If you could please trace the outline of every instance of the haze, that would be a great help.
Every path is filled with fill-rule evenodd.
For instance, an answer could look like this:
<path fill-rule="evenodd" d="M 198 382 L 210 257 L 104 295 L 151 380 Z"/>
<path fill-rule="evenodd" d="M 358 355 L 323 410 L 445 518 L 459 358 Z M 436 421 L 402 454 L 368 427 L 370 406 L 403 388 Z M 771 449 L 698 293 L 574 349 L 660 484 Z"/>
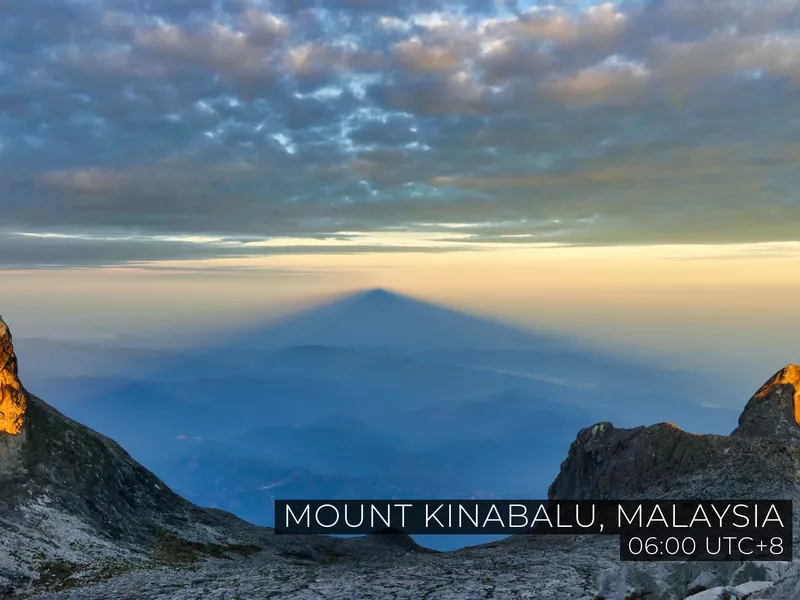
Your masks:
<path fill-rule="evenodd" d="M 490 466 L 448 487 L 422 468 L 410 437 L 397 446 L 380 423 L 398 410 L 413 425 L 415 399 L 463 401 L 459 408 L 437 406 L 441 420 L 465 427 L 446 456 L 465 456 L 480 445 L 470 402 L 498 402 L 525 420 L 539 401 L 565 411 L 557 443 L 535 445 L 508 421 L 492 434 L 493 448 L 518 448 L 536 454 L 524 492 L 541 492 L 583 419 L 564 407 L 591 404 L 598 420 L 610 412 L 626 423 L 662 418 L 692 428 L 726 432 L 749 395 L 778 368 L 799 360 L 794 332 L 800 325 L 800 170 L 800 0 L 557 2 L 547 5 L 529 0 L 166 0 L 162 1 L 6 0 L 0 22 L 0 313 L 12 325 L 33 390 L 52 391 L 54 405 L 121 442 L 194 500 L 228 506 L 260 506 L 264 498 L 221 497 L 183 476 L 184 441 L 202 441 L 209 475 L 234 473 L 260 495 L 294 467 L 306 469 L 311 490 L 325 473 L 339 473 L 330 493 L 370 492 L 362 477 L 389 464 L 431 493 L 476 493 Z M 233 402 L 285 394 L 321 418 L 327 393 L 342 405 L 325 423 L 269 422 L 263 405 L 253 404 L 253 437 L 269 426 L 301 428 L 268 432 L 282 443 L 258 452 L 303 448 L 312 425 L 330 433 L 330 457 L 362 434 L 378 461 L 354 470 L 282 454 L 255 465 L 226 446 L 241 433 L 234 425 L 216 437 L 210 423 L 193 422 L 195 396 L 218 402 L 211 389 Z M 388 307 L 409 330 L 423 313 L 439 336 L 419 339 L 431 348 L 471 339 L 446 359 L 392 344 L 391 323 L 365 319 Z M 268 355 L 236 351 L 243 330 L 272 336 L 274 323 L 287 316 L 301 320 L 313 333 Z M 371 332 L 376 348 L 350 347 L 301 311 L 365 297 L 347 307 L 348 332 Z M 517 354 L 486 347 L 451 327 L 483 332 L 508 331 L 453 311 L 506 324 L 548 344 Z M 208 383 L 208 349 L 227 339 L 226 372 Z M 168 409 L 169 422 L 134 426 L 139 403 Z M 359 421 L 369 389 L 383 394 L 383 412 L 367 424 Z M 419 387 L 398 396 L 365 365 Z M 241 462 L 236 470 L 214 462 L 216 443 Z M 259 371 L 266 359 L 293 372 L 291 381 Z M 520 490 L 503 475 L 493 490 Z M 460 377 L 484 391 L 473 399 Z M 335 378 L 341 364 L 351 367 L 347 381 Z M 359 295 L 379 287 L 392 293 Z M 556 361 L 553 347 L 569 348 Z"/>
<path fill-rule="evenodd" d="M 333 295 L 361 288 L 385 287 L 536 330 L 561 332 L 617 352 L 650 355 L 654 360 L 701 370 L 709 369 L 751 387 L 780 365 L 796 360 L 796 346 L 786 331 L 800 325 L 796 302 L 800 288 L 800 252 L 797 244 L 783 244 L 580 248 L 494 249 L 480 252 L 325 255 L 151 263 L 133 267 L 7 271 L 1 276 L 0 301 L 6 316 L 15 322 L 18 335 L 83 339 L 120 334 L 140 335 L 161 346 L 188 343 L 192 334 L 201 334 L 252 321 L 271 319 L 320 302 Z M 175 330 L 189 337 L 165 335 L 165 330 Z"/>
<path fill-rule="evenodd" d="M 796 326 L 798 189 L 798 2 L 789 1 L 707 3 L 691 1 L 538 4 L 527 0 L 262 2 L 84 2 L 32 3 L 14 0 L 3 5 L 0 101 L 0 301 L 21 335 L 79 335 L 160 330 L 172 324 L 201 329 L 282 312 L 332 293 L 381 286 L 494 315 L 528 326 L 554 328 L 617 346 L 669 351 L 687 363 L 763 373 L 795 358 L 784 328 Z"/>

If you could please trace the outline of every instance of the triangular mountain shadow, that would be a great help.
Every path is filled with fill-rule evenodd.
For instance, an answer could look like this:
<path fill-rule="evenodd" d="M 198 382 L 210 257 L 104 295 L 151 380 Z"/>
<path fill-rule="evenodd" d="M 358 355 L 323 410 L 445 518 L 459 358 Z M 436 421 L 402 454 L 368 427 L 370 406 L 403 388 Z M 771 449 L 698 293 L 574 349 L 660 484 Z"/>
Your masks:
<path fill-rule="evenodd" d="M 324 304 L 264 325 L 252 325 L 231 336 L 225 336 L 216 342 L 225 344 L 225 337 L 236 341 L 238 347 L 246 349 L 271 349 L 295 346 L 328 346 L 354 348 L 390 348 L 396 350 L 482 349 L 487 350 L 535 350 L 553 352 L 573 347 L 558 337 L 528 331 L 401 294 L 379 288 L 344 295 Z"/>
<path fill-rule="evenodd" d="M 550 385 L 549 393 L 561 403 L 563 394 L 555 387 L 582 388 L 580 393 L 569 393 L 571 403 L 579 405 L 597 405 L 598 393 L 613 393 L 621 404 L 623 394 L 630 391 L 632 381 L 647 380 L 649 388 L 664 393 L 687 389 L 702 395 L 713 385 L 719 393 L 719 382 L 699 373 L 676 369 L 632 356 L 621 356 L 570 337 L 525 329 L 383 289 L 377 288 L 344 295 L 331 301 L 276 321 L 249 324 L 234 331 L 226 331 L 198 344 L 193 356 L 214 360 L 227 353 L 242 361 L 253 361 L 259 352 L 293 352 L 298 364 L 311 360 L 330 366 L 338 360 L 359 362 L 355 356 L 346 357 L 347 351 L 379 351 L 397 357 L 423 361 L 433 367 L 469 369 L 532 380 L 543 386 Z M 697 398 L 674 398 L 674 402 L 688 407 L 695 413 L 707 412 L 715 418 L 720 411 L 692 406 Z M 180 365 L 164 365 L 162 372 L 167 372 Z M 621 386 L 625 389 L 606 389 L 607 385 Z M 583 392 L 587 380 L 591 389 Z"/>
<path fill-rule="evenodd" d="M 798 587 L 797 570 L 771 575 L 761 563 L 730 561 L 715 564 L 713 571 L 703 564 L 689 577 L 684 563 L 672 571 L 659 564 L 657 578 L 652 563 L 618 566 L 618 543 L 603 536 L 521 536 L 479 548 L 430 556 L 405 535 L 375 535 L 346 540 L 312 536 L 275 536 L 272 530 L 255 527 L 221 511 L 200 508 L 171 492 L 160 480 L 137 463 L 113 441 L 61 415 L 21 386 L 10 331 L 0 318 L 0 593 L 30 590 L 31 582 L 47 572 L 89 573 L 90 577 L 61 582 L 65 585 L 85 585 L 112 565 L 116 572 L 160 565 L 179 566 L 205 557 L 227 558 L 258 553 L 258 561 L 221 561 L 214 575 L 179 581 L 200 594 L 223 592 L 220 586 L 244 579 L 252 584 L 246 597 L 266 597 L 290 580 L 309 576 L 309 561 L 329 565 L 332 560 L 353 559 L 352 567 L 374 566 L 364 577 L 351 577 L 344 568 L 325 568 L 312 572 L 313 583 L 346 583 L 349 597 L 375 597 L 374 580 L 390 573 L 405 584 L 423 580 L 420 597 L 441 589 L 442 566 L 451 567 L 444 574 L 461 574 L 445 583 L 469 583 L 464 597 L 474 597 L 476 575 L 495 578 L 498 565 L 522 557 L 507 574 L 524 573 L 526 577 L 503 584 L 506 590 L 523 589 L 536 595 L 546 591 L 553 598 L 579 597 L 559 581 L 556 588 L 568 589 L 567 595 L 552 596 L 558 566 L 572 562 L 576 576 L 569 581 L 582 584 L 592 577 L 591 587 L 579 592 L 580 597 L 687 597 L 689 582 L 702 571 L 709 586 L 723 586 L 739 575 L 739 581 L 775 582 L 774 598 L 795 598 Z M 797 498 L 799 457 L 800 369 L 792 364 L 772 377 L 748 402 L 736 431 L 731 436 L 693 435 L 668 424 L 617 430 L 611 423 L 599 423 L 580 432 L 550 489 L 549 498 Z M 146 574 L 151 593 L 163 598 L 176 591 L 175 579 L 159 579 L 157 572 Z M 108 593 L 91 597 L 130 597 L 130 579 Z M 795 503 L 795 554 L 798 549 L 798 509 Z M 410 562 L 405 556 L 418 553 Z"/>
<path fill-rule="evenodd" d="M 705 397 L 736 396 L 707 375 L 672 369 L 656 362 L 621 356 L 560 336 L 521 329 L 382 289 L 374 289 L 346 295 L 278 321 L 258 321 L 235 328 L 229 325 L 195 340 L 195 347 L 166 352 L 135 351 L 124 348 L 107 353 L 101 345 L 86 350 L 83 362 L 91 377 L 110 377 L 95 366 L 111 363 L 110 369 L 119 380 L 120 397 L 132 396 L 127 379 L 170 382 L 202 379 L 219 388 L 219 394 L 233 400 L 241 386 L 225 386 L 248 378 L 260 390 L 262 380 L 287 380 L 297 394 L 312 397 L 302 390 L 323 380 L 334 382 L 335 389 L 327 390 L 327 410 L 338 405 L 336 399 L 388 398 L 387 388 L 395 400 L 403 390 L 409 390 L 408 399 L 420 405 L 442 398 L 440 391 L 447 387 L 445 400 L 519 389 L 540 400 L 613 411 L 611 417 L 633 415 L 628 423 L 658 420 L 681 412 L 694 422 L 702 418 L 703 427 L 714 427 L 723 411 L 726 419 L 735 420 L 735 411 L 697 406 Z M 643 382 L 647 382 L 644 395 L 633 389 Z M 63 359 L 51 353 L 50 363 L 60 363 Z M 114 389 L 101 391 L 102 398 L 114 395 Z M 354 397 L 353 383 L 362 384 Z M 616 407 L 604 405 L 612 397 Z"/>

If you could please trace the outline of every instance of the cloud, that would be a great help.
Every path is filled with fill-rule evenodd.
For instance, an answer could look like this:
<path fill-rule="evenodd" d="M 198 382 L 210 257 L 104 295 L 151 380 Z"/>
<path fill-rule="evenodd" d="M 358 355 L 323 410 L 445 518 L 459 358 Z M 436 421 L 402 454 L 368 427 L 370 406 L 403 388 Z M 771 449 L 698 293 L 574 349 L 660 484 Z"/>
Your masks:
<path fill-rule="evenodd" d="M 0 202 L 8 265 L 87 265 L 240 255 L 245 250 L 216 242 L 182 244 L 165 238 L 321 239 L 355 231 L 428 231 L 429 223 L 471 223 L 460 235 L 470 243 L 515 244 L 541 240 L 577 244 L 772 241 L 797 239 L 787 224 L 798 210 L 797 140 L 800 133 L 800 0 L 706 2 L 671 0 L 520 7 L 517 3 L 488 0 L 417 0 L 401 3 L 384 0 L 235 0 L 221 4 L 206 0 L 29 2 L 5 0 L 0 28 Z M 78 236 L 71 238 L 23 238 L 21 231 Z M 373 244 L 353 243 L 347 251 L 372 251 Z"/>
<path fill-rule="evenodd" d="M 186 71 L 212 72 L 233 79 L 257 79 L 266 77 L 272 69 L 272 56 L 263 43 L 265 31 L 252 28 L 250 24 L 246 24 L 247 31 L 241 31 L 220 23 L 209 23 L 196 30 L 172 24 L 160 24 L 135 30 L 133 44 L 144 60 L 160 65 L 163 74 Z"/>
<path fill-rule="evenodd" d="M 394 49 L 395 58 L 402 68 L 412 72 L 436 74 L 445 73 L 451 73 L 458 70 L 462 65 L 462 60 L 457 50 L 451 46 L 434 46 L 426 47 L 418 37 L 395 44 Z"/>
<path fill-rule="evenodd" d="M 626 105 L 638 101 L 644 93 L 646 85 L 651 75 L 645 65 L 612 61 L 589 67 L 570 75 L 559 76 L 550 81 L 543 82 L 540 89 L 543 94 L 568 107 L 582 107 L 600 104 Z"/>
<path fill-rule="evenodd" d="M 792 86 L 800 86 L 800 33 L 779 35 L 767 34 L 742 36 L 727 32 L 717 32 L 700 41 L 680 42 L 661 40 L 653 45 L 651 60 L 662 75 L 673 81 L 689 79 L 700 81 L 704 78 L 711 78 L 739 74 L 755 76 L 767 76 L 779 80 L 784 80 Z"/>
<path fill-rule="evenodd" d="M 549 6 L 544 8 L 533 7 L 511 18 L 499 19 L 490 23 L 488 27 L 488 32 L 502 35 L 517 35 L 532 41 L 545 41 L 567 46 L 584 43 L 597 44 L 607 42 L 623 32 L 628 20 L 627 15 L 618 11 L 612 3 L 602 3 L 588 7 L 585 11 L 576 13 L 566 9 Z"/>
<path fill-rule="evenodd" d="M 122 190 L 125 185 L 130 183 L 129 179 L 125 174 L 97 168 L 88 168 L 84 169 L 62 170 L 47 172 L 42 175 L 42 182 L 58 192 L 80 195 L 100 195 L 113 203 L 113 194 Z"/>
<path fill-rule="evenodd" d="M 474 79 L 465 71 L 460 71 L 442 79 L 438 78 L 391 84 L 381 87 L 373 87 L 372 99 L 386 110 L 410 113 L 422 116 L 458 116 L 481 115 L 487 110 L 491 99 L 491 91 L 484 85 Z"/>
<path fill-rule="evenodd" d="M 70 268 L 91 268 L 124 265 L 135 265 L 147 268 L 158 268 L 159 261 L 189 261 L 207 259 L 248 258 L 293 255 L 331 255 L 400 253 L 433 253 L 471 250 L 472 244 L 455 244 L 450 249 L 432 235 L 430 241 L 407 244 L 395 244 L 379 243 L 367 237 L 356 235 L 343 239 L 315 240 L 319 243 L 298 239 L 287 239 L 275 244 L 269 241 L 221 239 L 211 240 L 125 235 L 115 232 L 106 236 L 86 237 L 79 235 L 22 234 L 5 231 L 0 237 L 0 270 Z"/>

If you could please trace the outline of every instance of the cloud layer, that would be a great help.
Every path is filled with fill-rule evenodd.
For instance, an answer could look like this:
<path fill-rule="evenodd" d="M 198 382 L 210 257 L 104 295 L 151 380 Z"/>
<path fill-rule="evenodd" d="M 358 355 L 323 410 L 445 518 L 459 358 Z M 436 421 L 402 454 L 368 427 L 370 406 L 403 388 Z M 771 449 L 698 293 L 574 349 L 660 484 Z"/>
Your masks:
<path fill-rule="evenodd" d="M 0 0 L 0 263 L 6 266 L 113 264 L 130 261 L 239 255 L 250 246 L 232 249 L 231 240 L 328 239 L 341 241 L 340 251 L 373 251 L 346 232 L 398 231 L 460 234 L 465 244 L 505 243 L 630 244 L 785 241 L 798 239 L 800 127 L 800 0 L 666 0 L 594 4 L 532 4 L 507 0 L 416 0 L 402 3 L 385 0 L 176 0 L 48 1 Z M 174 236 L 209 236 L 213 240 L 188 246 Z M 258 253 L 288 251 L 290 244 L 262 246 Z M 66 238 L 24 237 L 20 233 L 70 235 Z"/>

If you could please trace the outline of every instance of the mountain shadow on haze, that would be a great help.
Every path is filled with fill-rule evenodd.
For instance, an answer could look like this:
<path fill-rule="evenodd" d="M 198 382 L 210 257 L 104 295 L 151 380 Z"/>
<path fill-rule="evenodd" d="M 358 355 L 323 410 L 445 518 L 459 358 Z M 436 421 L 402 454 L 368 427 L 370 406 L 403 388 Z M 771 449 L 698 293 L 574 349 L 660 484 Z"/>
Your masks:
<path fill-rule="evenodd" d="M 323 305 L 263 326 L 256 326 L 236 336 L 237 344 L 248 349 L 272 349 L 308 346 L 322 346 L 348 348 L 383 348 L 395 351 L 403 350 L 417 352 L 427 350 L 464 349 L 474 348 L 488 350 L 518 349 L 554 351 L 568 346 L 554 336 L 547 336 L 522 331 L 504 324 L 466 314 L 459 311 L 381 289 L 374 289 L 344 296 Z"/>
<path fill-rule="evenodd" d="M 670 420 L 688 429 L 728 428 L 736 413 L 700 407 L 702 398 L 720 395 L 719 382 L 705 380 L 702 376 L 624 360 L 548 335 L 540 335 L 380 289 L 350 295 L 282 320 L 215 335 L 203 347 L 181 352 L 70 343 L 68 360 L 73 372 L 64 372 L 56 349 L 40 339 L 30 346 L 20 339 L 17 352 L 40 370 L 26 376 L 30 390 L 47 397 L 65 414 L 119 441 L 134 456 L 179 493 L 200 504 L 229 510 L 259 524 L 271 525 L 274 498 L 543 498 L 576 432 L 594 422 L 612 419 L 621 426 Z M 50 363 L 39 361 L 37 353 L 52 357 Z M 462 546 L 482 540 L 464 538 Z"/>
<path fill-rule="evenodd" d="M 800 587 L 798 561 L 721 560 L 710 566 L 708 562 L 619 561 L 619 541 L 612 536 L 518 536 L 455 553 L 436 553 L 417 544 L 425 537 L 443 547 L 453 538 L 419 536 L 417 541 L 392 529 L 344 540 L 327 536 L 278 536 L 221 510 L 205 509 L 177 495 L 115 442 L 63 415 L 23 387 L 10 331 L 0 317 L 0 596 L 45 598 L 285 597 L 287 583 L 322 597 L 383 597 L 389 589 L 410 597 L 431 597 L 445 589 L 449 598 L 528 594 L 553 599 L 795 598 Z M 669 423 L 623 429 L 602 421 L 579 431 L 548 490 L 548 499 L 679 498 L 796 500 L 800 464 L 800 367 L 791 363 L 776 373 L 751 396 L 730 435 L 696 435 Z M 265 471 L 263 461 L 241 462 L 233 472 L 224 454 L 216 465 L 213 453 L 218 443 L 205 443 L 206 456 L 193 458 L 202 474 L 212 478 L 221 501 L 229 500 L 232 488 L 240 491 L 238 513 L 261 502 L 260 493 L 291 481 L 304 497 L 328 494 L 317 485 L 326 479 L 298 470 L 266 485 L 265 477 L 281 475 Z M 362 441 L 370 442 L 369 431 L 348 417 L 327 420 L 362 434 Z M 799 541 L 770 539 L 773 553 L 791 545 L 796 556 Z M 800 512 L 789 516 L 795 533 L 800 528 Z M 339 489 L 364 482 L 339 478 Z M 192 469 L 184 469 L 190 487 L 194 482 Z"/>

